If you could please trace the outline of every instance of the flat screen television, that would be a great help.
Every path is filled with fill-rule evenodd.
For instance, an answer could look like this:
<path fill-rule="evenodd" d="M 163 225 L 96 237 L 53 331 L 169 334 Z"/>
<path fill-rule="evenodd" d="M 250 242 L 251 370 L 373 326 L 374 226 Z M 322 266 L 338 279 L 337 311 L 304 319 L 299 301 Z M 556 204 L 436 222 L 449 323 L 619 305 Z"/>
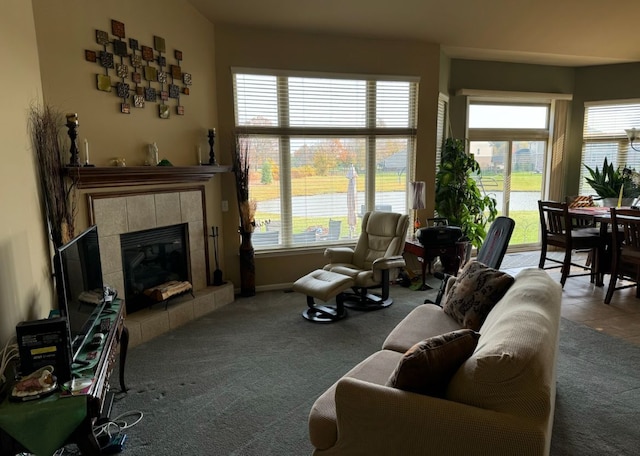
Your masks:
<path fill-rule="evenodd" d="M 101 265 L 97 226 L 93 225 L 67 243 L 58 248 L 54 260 L 57 293 L 60 314 L 67 318 L 70 333 L 71 349 L 72 356 L 74 361 L 84 345 L 86 337 L 105 306 L 104 289 Z"/>

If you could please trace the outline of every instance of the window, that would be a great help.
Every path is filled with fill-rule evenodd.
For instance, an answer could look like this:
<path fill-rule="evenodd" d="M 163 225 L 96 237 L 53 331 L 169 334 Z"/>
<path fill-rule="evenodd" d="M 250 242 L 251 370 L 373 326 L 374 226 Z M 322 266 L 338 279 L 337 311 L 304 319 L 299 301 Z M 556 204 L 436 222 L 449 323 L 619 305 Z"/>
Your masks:
<path fill-rule="evenodd" d="M 449 100 L 447 96 L 443 94 L 439 94 L 438 101 L 436 143 L 436 158 L 435 165 L 436 169 L 440 165 L 442 154 L 442 148 L 449 128 L 448 121 L 448 110 Z"/>
<path fill-rule="evenodd" d="M 398 78 L 270 72 L 235 68 L 233 72 L 236 133 L 249 141 L 250 171 L 250 198 L 256 202 L 256 230 L 252 238 L 255 248 L 287 248 L 307 245 L 316 246 L 359 237 L 362 213 L 373 209 L 407 213 L 406 193 L 413 164 L 417 123 L 417 100 L 418 82 L 416 78 Z"/>
<path fill-rule="evenodd" d="M 640 126 L 640 100 L 626 102 L 612 103 L 585 103 L 585 110 L 583 136 L 582 163 L 580 171 L 580 194 L 594 194 L 593 190 L 585 180 L 588 172 L 584 165 L 588 166 L 595 170 L 596 165 L 601 172 L 605 156 L 615 167 L 627 167 L 640 169 L 640 154 L 632 150 L 629 146 L 629 142 L 624 129 Z"/>
<path fill-rule="evenodd" d="M 524 245 L 537 243 L 539 239 L 539 219 L 536 202 L 542 198 L 544 186 L 545 160 L 550 132 L 549 126 L 552 103 L 547 101 L 510 102 L 501 100 L 494 102 L 483 100 L 470 100 L 468 117 L 469 135 L 469 150 L 478 162 L 482 172 L 481 178 L 477 179 L 480 189 L 497 200 L 498 213 L 512 218 L 517 222 L 509 245 Z"/>

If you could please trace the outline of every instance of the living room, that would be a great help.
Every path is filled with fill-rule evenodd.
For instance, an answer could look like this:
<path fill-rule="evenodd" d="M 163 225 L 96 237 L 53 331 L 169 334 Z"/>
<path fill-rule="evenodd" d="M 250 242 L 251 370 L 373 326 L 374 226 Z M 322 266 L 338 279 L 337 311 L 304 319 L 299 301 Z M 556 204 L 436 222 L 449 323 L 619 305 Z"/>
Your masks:
<path fill-rule="evenodd" d="M 457 137 L 464 136 L 466 119 L 466 97 L 457 90 L 534 92 L 572 95 L 565 158 L 550 171 L 555 199 L 577 193 L 581 160 L 584 101 L 640 99 L 640 63 L 618 55 L 607 64 L 541 64 L 520 59 L 515 61 L 451 57 L 443 46 L 425 40 L 359 36 L 342 32 L 297 31 L 240 24 L 214 24 L 187 1 L 175 0 L 129 2 L 121 0 L 100 4 L 77 0 L 11 0 L 4 11 L 0 32 L 3 61 L 12 63 L 3 76 L 11 112 L 5 111 L 2 124 L 6 164 L 2 169 L 0 199 L 5 221 L 0 230 L 0 256 L 3 266 L 0 276 L 0 343 L 15 335 L 15 325 L 20 321 L 46 317 L 55 302 L 51 278 L 51 252 L 27 125 L 29 106 L 45 102 L 65 112 L 79 113 L 79 137 L 88 139 L 91 162 L 97 166 L 113 166 L 114 158 L 124 158 L 129 167 L 143 163 L 148 143 L 158 143 L 160 156 L 177 166 L 196 165 L 196 146 L 208 151 L 206 131 L 217 128 L 216 151 L 218 162 L 230 165 L 234 124 L 231 67 L 283 69 L 340 73 L 413 75 L 420 77 L 418 142 L 415 179 L 427 182 L 427 207 L 420 212 L 423 217 L 433 213 L 434 202 L 437 104 L 440 93 L 449 95 L 452 133 Z M 153 106 L 122 114 L 117 96 L 97 90 L 95 77 L 102 69 L 85 58 L 85 50 L 97 50 L 95 30 L 110 30 L 112 19 L 125 23 L 127 37 L 135 37 L 148 46 L 156 35 L 165 38 L 169 54 L 175 48 L 183 52 L 182 68 L 194 75 L 190 95 L 181 97 L 186 112 L 160 120 Z M 220 265 L 228 281 L 237 285 L 240 281 L 234 179 L 231 173 L 220 173 L 205 184 L 206 226 L 220 226 Z M 323 266 L 322 248 L 256 257 L 257 290 L 275 290 L 291 284 L 304 272 Z M 107 191 L 81 191 L 76 222 L 78 232 L 90 224 L 87 194 Z M 620 44 L 603 38 L 612 54 Z M 228 201 L 229 212 L 222 212 L 222 202 Z M 213 248 L 208 249 L 209 261 L 213 265 Z M 582 1 L 576 7 L 585 10 Z"/>

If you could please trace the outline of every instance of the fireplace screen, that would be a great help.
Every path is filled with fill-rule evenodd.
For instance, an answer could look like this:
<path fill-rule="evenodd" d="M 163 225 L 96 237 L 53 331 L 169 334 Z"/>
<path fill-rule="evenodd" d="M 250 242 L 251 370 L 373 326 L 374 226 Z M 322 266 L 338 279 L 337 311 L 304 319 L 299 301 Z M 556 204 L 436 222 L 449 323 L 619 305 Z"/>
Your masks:
<path fill-rule="evenodd" d="M 172 281 L 191 281 L 189 268 L 187 224 L 180 224 L 171 226 L 121 234 L 121 245 L 124 277 L 126 309 L 129 314 L 151 305 L 155 302 L 148 298 L 145 291 L 164 283 Z"/>

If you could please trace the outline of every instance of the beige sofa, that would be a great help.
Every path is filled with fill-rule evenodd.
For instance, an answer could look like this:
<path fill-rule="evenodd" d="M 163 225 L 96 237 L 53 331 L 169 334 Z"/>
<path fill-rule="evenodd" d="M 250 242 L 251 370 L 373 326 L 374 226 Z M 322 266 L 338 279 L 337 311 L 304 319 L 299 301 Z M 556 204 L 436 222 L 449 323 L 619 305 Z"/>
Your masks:
<path fill-rule="evenodd" d="M 561 286 L 540 269 L 527 269 L 517 274 L 514 283 L 490 312 L 479 331 L 481 335 L 474 353 L 456 372 L 448 385 L 445 398 L 438 398 L 400 390 L 385 385 L 407 349 L 420 340 L 461 328 L 440 307 L 430 304 L 418 306 L 394 328 L 383 343 L 382 349 L 358 364 L 317 399 L 310 412 L 309 421 L 310 440 L 315 448 L 313 455 L 510 455 L 545 455 L 549 453 L 555 401 L 556 358 L 558 350 L 561 297 Z"/>

